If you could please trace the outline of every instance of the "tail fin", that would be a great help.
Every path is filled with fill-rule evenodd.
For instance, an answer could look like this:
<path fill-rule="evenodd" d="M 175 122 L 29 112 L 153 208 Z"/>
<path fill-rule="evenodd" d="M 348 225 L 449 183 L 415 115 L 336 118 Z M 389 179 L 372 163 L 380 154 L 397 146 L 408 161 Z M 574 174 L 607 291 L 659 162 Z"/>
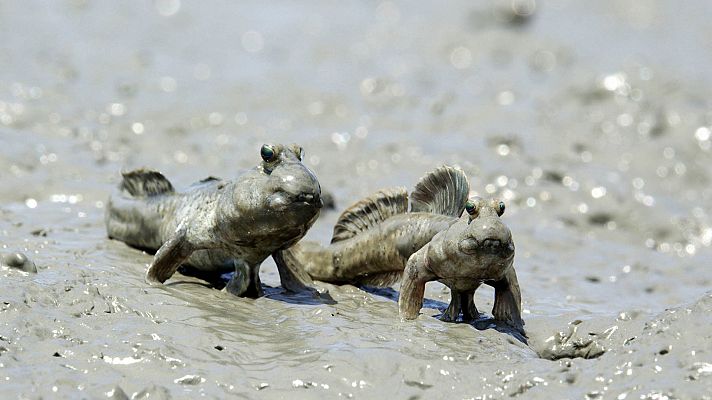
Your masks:
<path fill-rule="evenodd" d="M 283 270 L 289 270 L 297 278 L 303 282 L 307 282 L 313 279 L 325 282 L 334 283 L 343 283 L 341 277 L 337 273 L 334 267 L 332 252 L 327 248 L 316 242 L 310 241 L 300 241 L 294 245 L 280 252 L 279 256 L 274 258 L 280 272 Z"/>
<path fill-rule="evenodd" d="M 172 185 L 164 175 L 157 171 L 142 168 L 126 172 L 122 172 L 123 179 L 119 187 L 123 191 L 134 197 L 145 197 L 168 193 L 173 193 L 174 189 Z"/>
<path fill-rule="evenodd" d="M 381 273 L 367 275 L 359 279 L 359 283 L 365 285 L 379 287 L 389 287 L 393 285 L 401 280 L 403 273 L 402 269 L 397 271 L 392 271 Z"/>

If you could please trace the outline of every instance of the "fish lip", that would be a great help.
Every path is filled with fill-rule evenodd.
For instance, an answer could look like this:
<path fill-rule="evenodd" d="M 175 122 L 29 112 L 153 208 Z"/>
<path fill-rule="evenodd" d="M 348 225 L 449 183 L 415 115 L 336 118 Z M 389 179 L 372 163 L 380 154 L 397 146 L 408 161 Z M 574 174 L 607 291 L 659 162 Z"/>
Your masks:
<path fill-rule="evenodd" d="M 498 239 L 488 238 L 486 239 L 484 239 L 481 243 L 481 245 L 491 247 L 497 247 L 501 246 L 502 242 Z"/>
<path fill-rule="evenodd" d="M 474 254 L 482 252 L 484 253 L 499 254 L 508 256 L 514 254 L 514 243 L 511 241 L 494 238 L 487 238 L 479 240 L 472 238 L 469 239 L 473 241 L 477 244 L 472 249 L 472 253 Z"/>
<path fill-rule="evenodd" d="M 504 241 L 500 239 L 492 238 L 487 238 L 477 243 L 480 249 L 484 250 L 490 253 L 500 254 L 505 255 L 513 255 L 515 248 L 513 242 L 509 241 Z"/>
<path fill-rule="evenodd" d="M 301 207 L 308 207 L 318 209 L 323 208 L 323 203 L 319 194 L 307 193 L 306 192 L 297 194 L 283 190 L 279 190 L 270 195 L 268 203 L 275 207 L 283 209 L 283 208 L 292 206 Z"/>
<path fill-rule="evenodd" d="M 314 206 L 317 208 L 323 208 L 323 203 L 319 194 L 305 193 L 301 193 L 295 196 L 295 202 L 302 202 L 308 205 Z"/>

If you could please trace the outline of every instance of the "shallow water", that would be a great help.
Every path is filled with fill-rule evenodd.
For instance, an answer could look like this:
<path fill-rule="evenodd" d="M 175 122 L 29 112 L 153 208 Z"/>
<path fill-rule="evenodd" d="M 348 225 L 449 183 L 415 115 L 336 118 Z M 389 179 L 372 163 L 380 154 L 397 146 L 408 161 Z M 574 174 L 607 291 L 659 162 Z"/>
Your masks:
<path fill-rule="evenodd" d="M 510 1 L 430 3 L 339 3 L 187 2 L 160 0 L 153 2 L 16 2 L 0 4 L 0 193 L 0 253 L 23 252 L 37 264 L 38 275 L 0 266 L 0 398 L 80 397 L 141 398 L 193 397 L 296 398 L 332 397 L 461 398 L 710 398 L 712 391 L 710 259 L 712 180 L 710 81 L 706 66 L 712 64 L 710 3 L 517 1 L 521 15 L 511 15 Z M 416 322 L 400 322 L 393 292 L 325 285 L 333 302 L 282 293 L 274 264 L 266 261 L 260 273 L 268 296 L 256 300 L 236 299 L 188 277 L 176 276 L 163 287 L 147 287 L 142 278 L 151 256 L 105 238 L 102 207 L 121 170 L 141 166 L 158 167 L 180 188 L 211 174 L 227 178 L 256 163 L 263 142 L 299 142 L 324 189 L 334 194 L 338 210 L 383 186 L 413 186 L 419 177 L 443 162 L 462 166 L 478 194 L 503 197 L 517 248 L 516 264 L 523 295 L 528 346 L 484 320 L 475 325 L 443 323 L 434 318 L 450 297 L 441 284 L 429 284 L 422 316 Z M 327 243 L 338 212 L 325 212 L 306 238 Z M 479 310 L 491 310 L 493 291 L 483 287 L 476 298 Z"/>

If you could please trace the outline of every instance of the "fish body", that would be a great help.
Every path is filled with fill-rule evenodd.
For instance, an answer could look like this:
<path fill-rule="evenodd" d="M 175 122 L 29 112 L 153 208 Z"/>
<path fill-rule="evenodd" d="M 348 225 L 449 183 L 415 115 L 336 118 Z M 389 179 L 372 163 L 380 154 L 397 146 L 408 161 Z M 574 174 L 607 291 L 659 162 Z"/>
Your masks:
<path fill-rule="evenodd" d="M 157 171 L 141 169 L 123 173 L 123 180 L 107 204 L 105 219 L 108 236 L 138 248 L 157 251 L 147 273 L 147 281 L 160 284 L 170 278 L 182 264 L 202 272 L 219 273 L 235 270 L 236 274 L 226 286 L 226 290 L 240 296 L 256 297 L 262 294 L 259 276 L 259 266 L 266 258 L 291 246 L 301 239 L 317 219 L 321 205 L 321 190 L 317 178 L 301 161 L 302 148 L 295 145 L 264 145 L 261 150 L 262 163 L 231 180 L 209 177 L 191 186 L 183 192 L 176 192 L 170 182 Z M 288 271 L 280 269 L 280 277 L 287 290 L 303 287 L 302 283 Z"/>
<path fill-rule="evenodd" d="M 463 171 L 457 168 L 443 166 L 425 175 L 409 196 L 405 188 L 398 188 L 382 190 L 354 204 L 341 215 L 335 227 L 332 241 L 327 247 L 314 242 L 301 242 L 284 252 L 277 262 L 303 272 L 313 279 L 338 284 L 365 284 L 379 286 L 388 286 L 401 281 L 399 312 L 404 319 L 416 319 L 422 306 L 425 282 L 437 280 L 451 288 L 451 302 L 441 319 L 454 322 L 461 314 L 463 320 L 474 320 L 479 314 L 474 303 L 474 292 L 483 283 L 495 286 L 495 305 L 493 312 L 495 319 L 501 319 L 523 333 L 519 288 L 513 266 L 514 245 L 510 231 L 500 218 L 504 210 L 504 203 L 494 200 L 487 201 L 479 198 L 469 198 L 469 183 Z"/>

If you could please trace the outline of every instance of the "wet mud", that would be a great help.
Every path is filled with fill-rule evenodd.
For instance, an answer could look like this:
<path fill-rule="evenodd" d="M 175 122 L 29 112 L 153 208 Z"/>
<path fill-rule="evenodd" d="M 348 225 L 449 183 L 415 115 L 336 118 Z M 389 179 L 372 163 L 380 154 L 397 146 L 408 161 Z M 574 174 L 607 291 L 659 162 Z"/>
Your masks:
<path fill-rule="evenodd" d="M 372 398 L 474 398 L 703 399 L 712 397 L 712 250 L 712 117 L 708 3 L 523 1 L 420 3 L 191 3 L 175 0 L 117 3 L 75 0 L 54 2 L 3 2 L 0 6 L 0 398 L 8 398 Z M 484 316 L 471 324 L 438 321 L 450 298 L 446 286 L 429 282 L 421 316 L 416 321 L 399 321 L 397 290 L 317 284 L 325 296 L 285 293 L 272 260 L 263 263 L 260 274 L 267 296 L 257 299 L 236 298 L 198 279 L 178 273 L 163 286 L 147 286 L 143 276 L 153 256 L 107 238 L 103 218 L 107 197 L 120 180 L 120 171 L 143 166 L 161 169 L 179 189 L 210 175 L 229 179 L 259 161 L 259 146 L 268 143 L 298 143 L 307 151 L 304 160 L 333 200 L 337 210 L 325 210 L 305 238 L 327 243 L 340 209 L 383 187 L 413 186 L 421 175 L 444 163 L 461 166 L 470 178 L 473 194 L 504 199 L 508 207 L 503 219 L 513 233 L 527 339 Z M 479 309 L 490 314 L 494 292 L 483 286 L 476 295 Z"/>

